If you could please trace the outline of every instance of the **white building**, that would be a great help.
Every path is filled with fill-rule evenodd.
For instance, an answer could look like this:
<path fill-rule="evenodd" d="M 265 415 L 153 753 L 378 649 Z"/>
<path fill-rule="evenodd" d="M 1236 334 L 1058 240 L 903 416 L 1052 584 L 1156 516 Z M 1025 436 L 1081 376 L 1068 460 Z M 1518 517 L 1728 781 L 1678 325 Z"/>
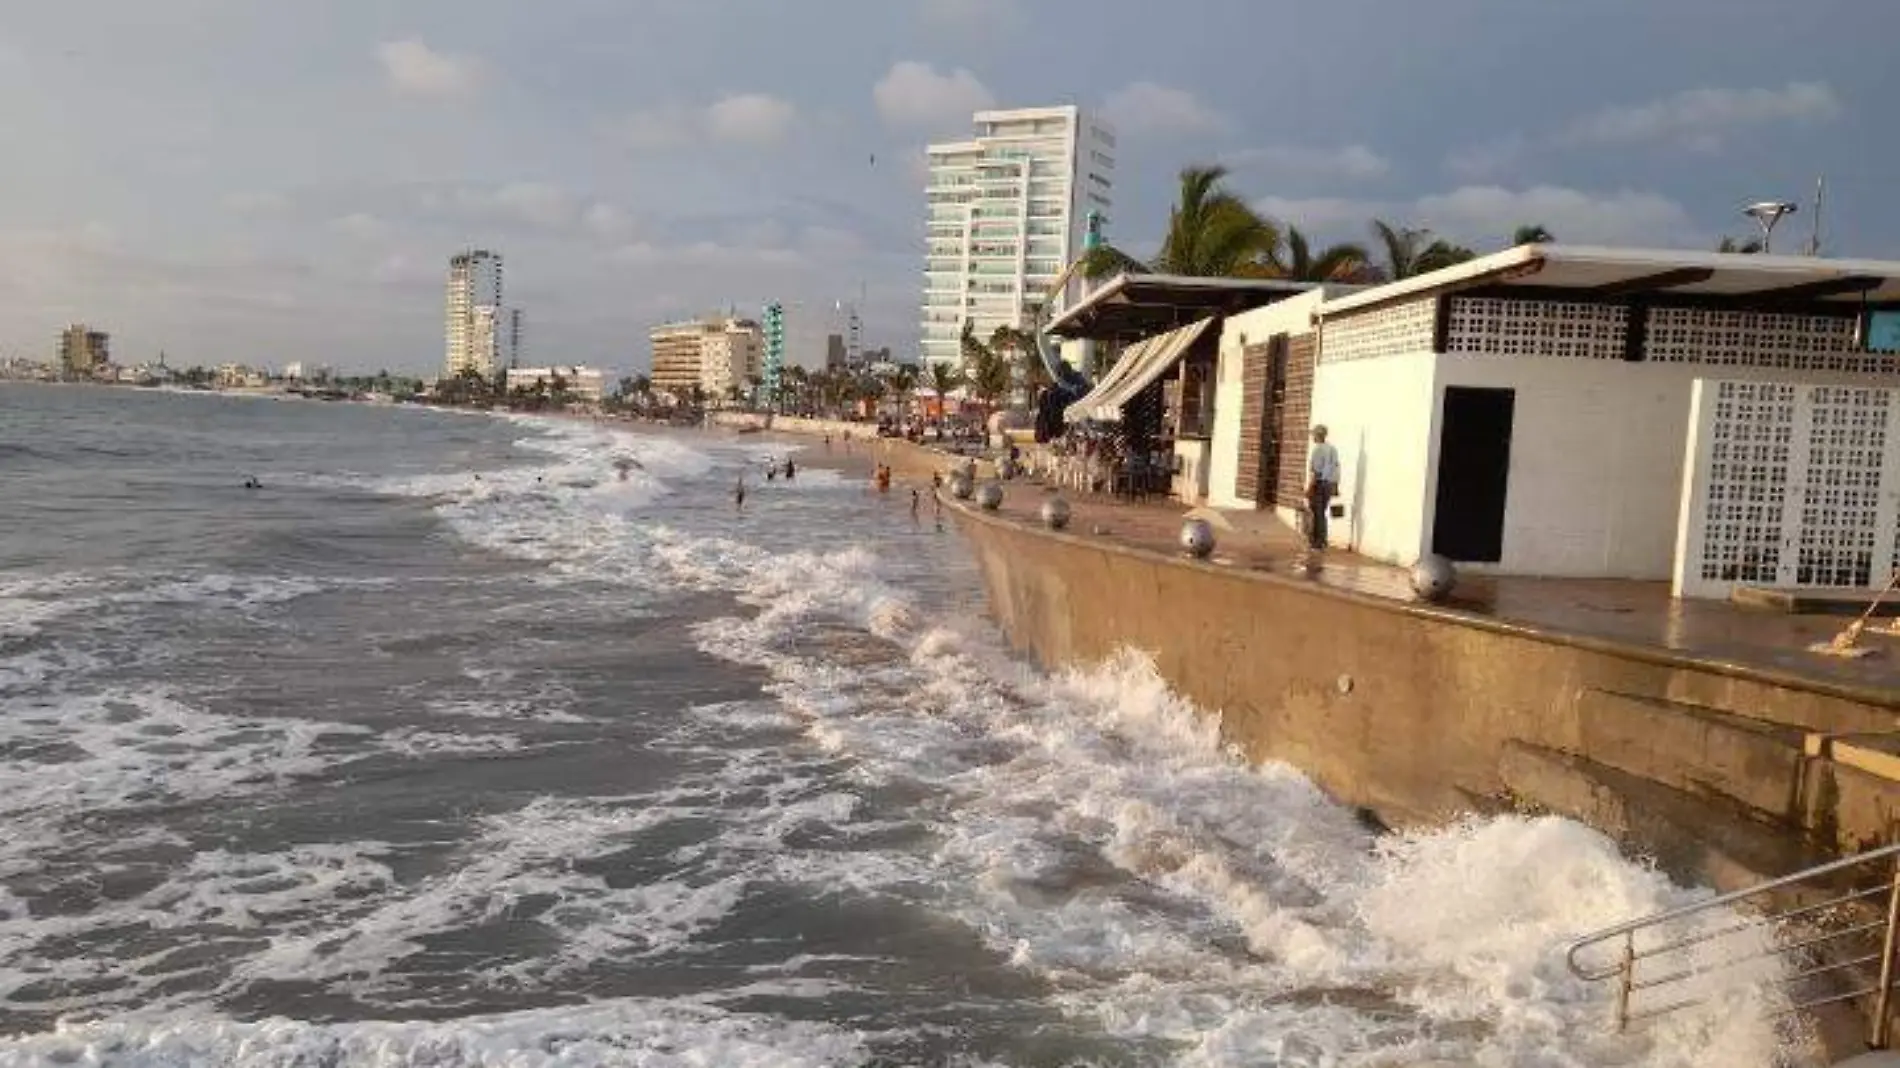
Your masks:
<path fill-rule="evenodd" d="M 704 401 L 717 404 L 727 401 L 734 386 L 746 391 L 750 379 L 762 377 L 764 344 L 762 327 L 756 320 L 708 316 L 697 319 L 664 324 L 650 330 L 652 389 L 682 404 L 692 399 L 696 388 Z"/>
<path fill-rule="evenodd" d="M 1434 551 L 1482 573 L 1672 581 L 1678 595 L 1725 596 L 1738 585 L 1860 589 L 1883 586 L 1900 556 L 1900 351 L 1900 262 L 1616 249 L 1551 244 L 1521 246 L 1426 275 L 1343 294 L 1316 293 L 1226 320 L 1220 345 L 1208 501 L 1219 508 L 1273 508 L 1298 521 L 1312 426 L 1327 425 L 1343 468 L 1331 544 L 1404 565 Z"/>
<path fill-rule="evenodd" d="M 701 342 L 700 369 L 700 385 L 705 396 L 716 404 L 728 400 L 736 387 L 741 393 L 749 393 L 752 382 L 763 376 L 763 335 L 760 327 L 750 320 L 727 320 L 719 329 L 705 332 Z"/>
<path fill-rule="evenodd" d="M 1080 253 L 1088 214 L 1110 210 L 1116 140 L 1111 128 L 1073 106 L 977 112 L 972 139 L 928 147 L 925 289 L 922 309 L 922 354 L 927 362 L 961 361 L 960 335 L 966 319 L 984 340 L 1000 325 L 1025 326 L 1025 305 L 1039 304 L 1061 273 Z"/>
<path fill-rule="evenodd" d="M 451 257 L 446 289 L 445 314 L 445 375 L 450 377 L 470 369 L 490 378 L 497 369 L 512 366 L 519 361 L 522 325 L 519 310 L 504 307 L 502 257 L 497 253 L 477 248 Z"/>
<path fill-rule="evenodd" d="M 304 364 L 300 361 L 292 361 L 284 365 L 281 377 L 287 381 L 301 381 L 304 377 Z"/>
<path fill-rule="evenodd" d="M 506 372 L 506 384 L 509 392 L 518 389 L 532 391 L 544 382 L 551 393 L 558 386 L 575 397 L 597 404 L 603 398 L 605 386 L 604 374 L 601 370 L 577 365 L 529 368 L 509 368 Z"/>

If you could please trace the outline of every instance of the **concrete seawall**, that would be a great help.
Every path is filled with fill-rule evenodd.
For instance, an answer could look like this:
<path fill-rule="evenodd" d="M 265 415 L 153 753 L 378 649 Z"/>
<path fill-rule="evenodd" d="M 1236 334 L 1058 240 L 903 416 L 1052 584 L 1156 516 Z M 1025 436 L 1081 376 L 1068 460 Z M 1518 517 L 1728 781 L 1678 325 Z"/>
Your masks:
<path fill-rule="evenodd" d="M 1014 644 L 1049 667 L 1097 662 L 1125 646 L 1147 651 L 1176 691 L 1221 716 L 1224 735 L 1255 761 L 1281 760 L 1300 768 L 1332 795 L 1396 825 L 1436 824 L 1469 812 L 1521 807 L 1558 811 L 1597 826 L 1680 875 L 1729 887 L 1793 869 L 1821 855 L 1886 840 L 1900 801 L 1900 693 L 1829 686 L 1729 663 L 1520 625 L 1484 616 L 1324 587 L 1286 576 L 1201 563 L 1080 534 L 1054 532 L 951 502 L 977 557 L 996 619 Z"/>

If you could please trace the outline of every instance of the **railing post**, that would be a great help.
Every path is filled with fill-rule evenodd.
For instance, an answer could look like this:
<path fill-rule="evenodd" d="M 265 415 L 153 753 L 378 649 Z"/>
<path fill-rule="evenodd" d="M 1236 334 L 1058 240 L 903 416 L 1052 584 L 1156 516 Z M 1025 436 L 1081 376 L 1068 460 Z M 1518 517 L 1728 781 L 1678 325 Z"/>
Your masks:
<path fill-rule="evenodd" d="M 1887 1050 L 1890 1040 L 1890 1007 L 1897 940 L 1900 941 L 1900 857 L 1896 857 L 1889 897 L 1879 969 L 1879 982 L 1869 1040 L 1870 1049 Z"/>
<path fill-rule="evenodd" d="M 1634 931 L 1624 933 L 1625 943 L 1618 973 L 1619 986 L 1616 1005 L 1617 1030 L 1620 1034 L 1626 1030 L 1629 1018 L 1629 1005 L 1632 989 L 1635 958 L 1633 945 Z"/>

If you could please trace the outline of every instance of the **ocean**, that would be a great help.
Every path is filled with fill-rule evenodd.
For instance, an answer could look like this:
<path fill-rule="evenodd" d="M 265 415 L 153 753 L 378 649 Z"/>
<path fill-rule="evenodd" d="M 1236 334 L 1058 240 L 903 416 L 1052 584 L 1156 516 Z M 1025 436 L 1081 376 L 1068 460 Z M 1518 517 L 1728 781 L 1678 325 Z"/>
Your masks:
<path fill-rule="evenodd" d="M 1548 816 L 1475 819 L 1430 833 L 1376 834 L 1290 767 L 1249 765 L 1221 745 L 1214 716 L 1176 698 L 1137 651 L 1085 670 L 1047 674 L 1013 655 L 984 614 L 979 578 L 954 528 L 823 464 L 816 442 L 795 482 L 756 477 L 766 457 L 798 447 L 753 436 L 258 398 L 0 383 L 0 1065 L 1430 1066 L 1769 1065 L 1777 1044 L 1771 1021 L 1748 990 L 1630 1037 L 1610 1033 L 1610 990 L 1572 979 L 1560 952 L 1565 938 L 1691 897 L 1587 828 Z M 753 472 L 743 513 L 730 496 L 740 472 Z"/>

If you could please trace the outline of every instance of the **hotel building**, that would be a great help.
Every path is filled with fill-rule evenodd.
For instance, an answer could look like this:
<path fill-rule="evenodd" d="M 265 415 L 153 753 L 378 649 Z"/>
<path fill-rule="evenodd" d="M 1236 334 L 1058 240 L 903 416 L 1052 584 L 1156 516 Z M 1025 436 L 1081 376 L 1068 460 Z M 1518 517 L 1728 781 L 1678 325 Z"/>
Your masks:
<path fill-rule="evenodd" d="M 485 378 L 492 377 L 496 370 L 516 365 L 519 361 L 522 324 L 520 311 L 503 306 L 503 267 L 501 254 L 476 248 L 451 257 L 447 281 L 445 309 L 445 376 L 452 377 L 466 370 L 474 370 Z"/>
<path fill-rule="evenodd" d="M 925 284 L 922 311 L 922 355 L 927 363 L 961 361 L 960 335 L 966 319 L 984 340 L 999 326 L 1023 327 L 1030 320 L 1026 309 L 1040 303 L 1061 272 L 1080 254 L 1089 213 L 1110 210 L 1116 141 L 1112 129 L 1074 106 L 976 112 L 973 138 L 928 146 Z M 1065 305 L 1078 289 L 1057 298 Z"/>
<path fill-rule="evenodd" d="M 84 324 L 72 324 L 63 331 L 59 339 L 58 352 L 60 370 L 65 374 L 79 376 L 90 375 L 96 367 L 109 363 L 109 335 L 104 332 L 94 331 Z"/>
<path fill-rule="evenodd" d="M 734 386 L 747 390 L 750 380 L 763 375 L 763 330 L 757 321 L 724 317 L 707 317 L 657 326 L 650 331 L 653 389 L 672 396 L 676 403 L 690 401 L 696 387 L 704 400 L 716 403 L 726 399 Z"/>

